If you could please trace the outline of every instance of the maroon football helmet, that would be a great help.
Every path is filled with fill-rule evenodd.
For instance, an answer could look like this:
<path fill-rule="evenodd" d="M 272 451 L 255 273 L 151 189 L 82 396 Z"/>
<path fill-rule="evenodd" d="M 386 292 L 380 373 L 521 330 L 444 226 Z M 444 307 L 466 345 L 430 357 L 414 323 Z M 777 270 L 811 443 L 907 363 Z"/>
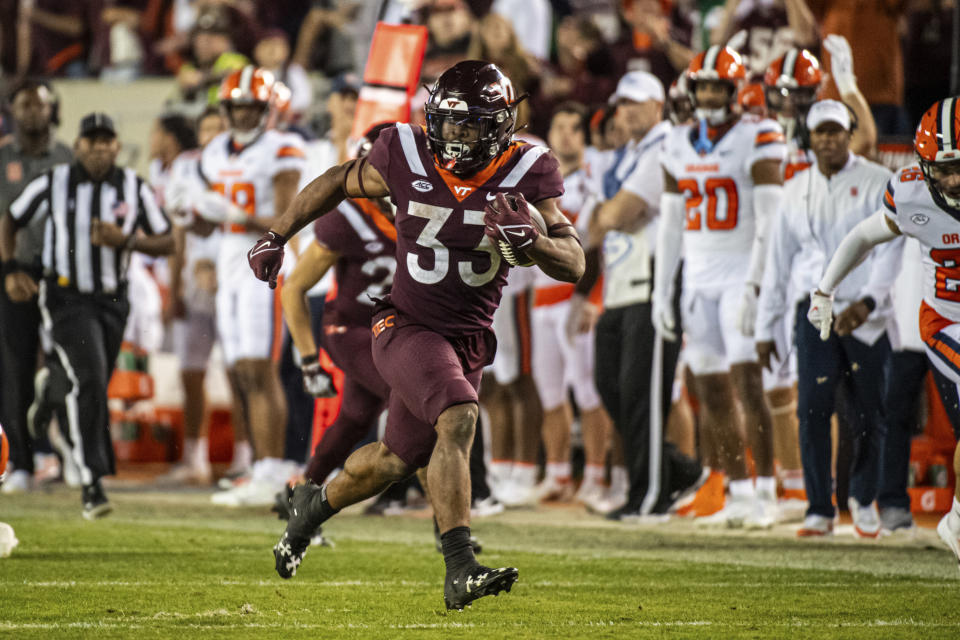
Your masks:
<path fill-rule="evenodd" d="M 367 130 L 363 137 L 357 142 L 356 151 L 356 157 L 361 158 L 366 157 L 370 152 L 374 144 L 382 131 L 394 125 L 395 123 L 384 122 L 373 126 Z"/>
<path fill-rule="evenodd" d="M 519 101 L 511 81 L 493 64 L 481 61 L 461 61 L 443 73 L 432 88 L 425 109 L 428 140 L 437 165 L 458 175 L 471 175 L 483 167 L 505 150 L 512 140 L 516 119 L 516 106 Z M 445 140 L 443 134 L 444 124 L 463 130 L 478 130 L 477 141 Z"/>

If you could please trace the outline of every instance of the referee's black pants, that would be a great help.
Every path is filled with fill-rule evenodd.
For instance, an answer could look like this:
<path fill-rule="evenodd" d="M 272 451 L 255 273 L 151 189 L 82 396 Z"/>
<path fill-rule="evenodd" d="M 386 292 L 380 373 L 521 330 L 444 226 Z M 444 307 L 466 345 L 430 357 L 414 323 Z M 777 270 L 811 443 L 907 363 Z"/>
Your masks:
<path fill-rule="evenodd" d="M 11 301 L 0 281 L 0 423 L 8 436 L 10 447 L 10 459 L 15 469 L 27 471 L 32 474 L 34 470 L 34 443 L 29 433 L 27 422 L 27 412 L 33 400 L 34 392 L 33 380 L 37 362 L 40 320 L 40 313 L 35 299 L 20 303 Z"/>
<path fill-rule="evenodd" d="M 652 323 L 650 303 L 637 303 L 621 307 L 609 308 L 602 313 L 596 328 L 595 383 L 604 405 L 621 437 L 630 484 L 627 503 L 623 509 L 623 513 L 640 513 L 645 503 L 647 513 L 665 513 L 670 504 L 670 494 L 677 486 L 691 483 L 689 475 L 695 480 L 700 472 L 700 465 L 680 452 L 670 443 L 664 440 L 662 428 L 651 432 L 651 384 L 654 375 L 660 375 L 661 425 L 665 426 L 671 405 L 672 387 L 681 344 L 680 338 L 673 342 L 662 341 L 662 356 L 660 372 L 653 372 L 654 344 L 657 337 Z M 651 481 L 651 465 L 659 466 L 659 477 Z"/>
<path fill-rule="evenodd" d="M 110 435 L 107 388 L 120 349 L 129 307 L 125 290 L 114 294 L 94 294 L 82 293 L 45 281 L 41 284 L 40 308 L 45 328 L 50 331 L 55 350 L 70 382 L 70 387 L 65 399 L 67 423 L 61 430 L 71 449 L 84 485 L 91 484 L 106 475 L 115 474 L 115 457 Z"/>

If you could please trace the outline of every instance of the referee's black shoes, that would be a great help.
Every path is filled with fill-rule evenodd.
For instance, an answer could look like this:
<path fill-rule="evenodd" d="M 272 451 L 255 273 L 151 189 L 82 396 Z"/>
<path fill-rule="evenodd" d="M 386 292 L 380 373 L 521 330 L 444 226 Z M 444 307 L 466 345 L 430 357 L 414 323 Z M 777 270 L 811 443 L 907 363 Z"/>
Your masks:
<path fill-rule="evenodd" d="M 95 520 L 103 517 L 109 514 L 113 508 L 106 496 L 99 479 L 88 485 L 84 485 L 82 489 L 83 513 L 83 517 L 88 520 Z"/>

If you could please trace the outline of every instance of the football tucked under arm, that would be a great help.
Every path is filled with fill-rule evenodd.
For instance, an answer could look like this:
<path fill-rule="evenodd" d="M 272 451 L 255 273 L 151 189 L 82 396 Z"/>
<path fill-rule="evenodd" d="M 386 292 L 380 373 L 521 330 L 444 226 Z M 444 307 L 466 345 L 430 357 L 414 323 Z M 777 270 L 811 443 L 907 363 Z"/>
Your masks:
<path fill-rule="evenodd" d="M 532 247 L 538 237 L 548 233 L 547 225 L 542 215 L 534 205 L 526 202 L 522 195 L 498 193 L 491 203 L 486 206 L 484 219 L 486 235 L 491 239 L 501 256 L 512 266 L 531 266 L 536 263 L 524 252 L 526 248 Z"/>

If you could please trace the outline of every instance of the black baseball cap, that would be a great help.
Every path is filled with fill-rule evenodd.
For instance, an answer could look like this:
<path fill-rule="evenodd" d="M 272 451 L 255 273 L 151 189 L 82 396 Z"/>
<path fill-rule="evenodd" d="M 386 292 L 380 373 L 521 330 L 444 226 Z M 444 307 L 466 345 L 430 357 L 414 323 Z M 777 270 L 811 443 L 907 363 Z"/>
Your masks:
<path fill-rule="evenodd" d="M 116 132 L 113 121 L 108 115 L 100 112 L 95 112 L 87 115 L 81 120 L 79 132 L 80 137 L 87 137 L 92 136 L 97 133 L 108 133 L 116 138 Z"/>

